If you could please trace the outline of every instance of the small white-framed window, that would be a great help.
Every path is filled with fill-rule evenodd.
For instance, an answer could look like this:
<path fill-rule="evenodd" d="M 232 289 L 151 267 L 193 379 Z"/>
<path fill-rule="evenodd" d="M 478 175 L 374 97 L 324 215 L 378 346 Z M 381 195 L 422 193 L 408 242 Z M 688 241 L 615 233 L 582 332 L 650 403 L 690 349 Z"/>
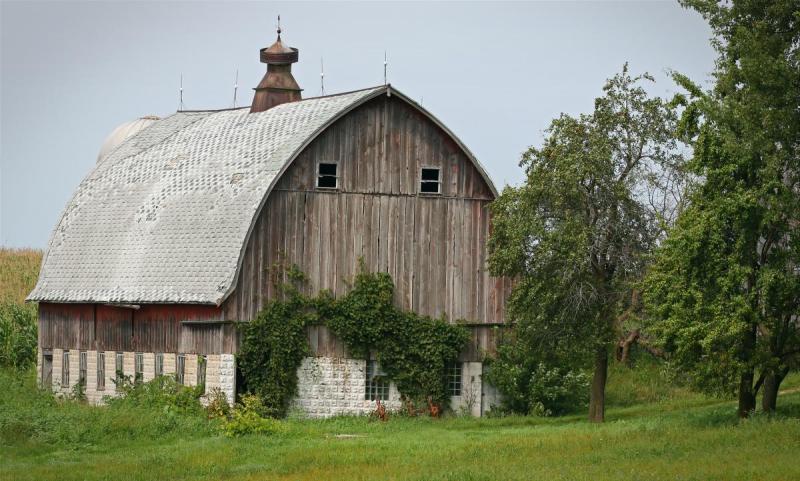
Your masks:
<path fill-rule="evenodd" d="M 79 351 L 79 384 L 85 389 L 87 382 L 87 351 Z"/>
<path fill-rule="evenodd" d="M 446 374 L 447 386 L 447 390 L 450 396 L 461 396 L 462 390 L 462 363 L 454 363 L 447 366 Z"/>
<path fill-rule="evenodd" d="M 124 352 L 115 352 L 115 388 L 117 391 L 121 391 L 123 386 L 124 372 Z"/>
<path fill-rule="evenodd" d="M 105 352 L 97 352 L 97 374 L 96 389 L 99 391 L 105 390 Z"/>
<path fill-rule="evenodd" d="M 176 358 L 176 383 L 183 385 L 185 380 L 184 376 L 185 372 L 185 354 L 178 354 Z"/>
<path fill-rule="evenodd" d="M 144 366 L 143 353 L 135 353 L 135 366 L 134 383 L 139 384 L 143 382 Z"/>
<path fill-rule="evenodd" d="M 62 365 L 61 386 L 65 388 L 69 387 L 70 380 L 69 365 L 69 351 L 65 350 L 62 354 Z"/>
<path fill-rule="evenodd" d="M 365 390 L 365 400 L 387 400 L 389 396 L 389 381 L 385 378 L 386 374 L 382 371 L 378 362 L 374 360 L 368 360 L 367 363 Z"/>
<path fill-rule="evenodd" d="M 338 189 L 338 164 L 334 162 L 318 162 L 316 187 L 323 189 Z"/>
<path fill-rule="evenodd" d="M 164 372 L 164 353 L 155 353 L 154 364 L 155 362 L 154 369 L 155 377 L 163 376 Z"/>
<path fill-rule="evenodd" d="M 441 178 L 441 169 L 437 167 L 424 167 L 421 169 L 420 180 L 420 193 L 427 194 L 441 194 L 441 187 L 442 183 Z"/>

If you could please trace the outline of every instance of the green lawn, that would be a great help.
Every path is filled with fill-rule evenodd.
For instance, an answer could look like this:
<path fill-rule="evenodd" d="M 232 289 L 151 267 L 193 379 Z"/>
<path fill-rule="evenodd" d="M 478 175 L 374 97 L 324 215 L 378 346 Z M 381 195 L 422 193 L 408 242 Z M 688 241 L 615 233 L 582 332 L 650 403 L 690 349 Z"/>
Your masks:
<path fill-rule="evenodd" d="M 137 479 L 334 480 L 387 479 L 410 480 L 601 480 L 605 479 L 678 480 L 800 480 L 800 392 L 795 391 L 800 381 L 796 376 L 787 381 L 787 392 L 779 397 L 779 414 L 772 417 L 760 415 L 741 423 L 734 418 L 734 402 L 709 398 L 673 388 L 654 389 L 646 380 L 635 385 L 636 375 L 618 368 L 611 374 L 610 399 L 617 405 L 608 411 L 608 422 L 601 426 L 591 425 L 578 416 L 550 419 L 515 417 L 492 419 L 447 418 L 442 420 L 393 418 L 387 424 L 360 418 L 339 418 L 323 421 L 287 420 L 288 433 L 275 436 L 253 436 L 231 439 L 216 435 L 210 425 L 177 419 L 166 423 L 167 414 L 153 412 L 110 413 L 108 409 L 61 403 L 37 406 L 36 396 L 14 385 L 0 398 L 0 474 L 0 479 L 40 480 L 53 479 Z M 31 434 L 51 427 L 57 432 L 52 440 Z M 9 429 L 9 418 L 18 411 L 18 426 Z M 63 423 L 74 423 L 76 432 L 73 437 Z M 40 414 L 46 408 L 55 415 Z"/>

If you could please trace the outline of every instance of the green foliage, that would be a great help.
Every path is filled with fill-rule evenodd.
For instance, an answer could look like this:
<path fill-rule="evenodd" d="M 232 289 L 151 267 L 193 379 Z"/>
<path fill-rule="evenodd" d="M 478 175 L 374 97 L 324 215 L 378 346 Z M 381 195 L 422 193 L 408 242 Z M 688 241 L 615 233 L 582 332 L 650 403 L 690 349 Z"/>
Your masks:
<path fill-rule="evenodd" d="M 530 344 L 521 340 L 518 333 L 512 333 L 503 337 L 498 346 L 496 357 L 486 364 L 484 379 L 500 390 L 503 394 L 501 410 L 505 412 L 543 416 L 561 415 L 572 412 L 585 406 L 588 399 L 588 377 L 575 361 L 536 349 L 532 349 Z"/>
<path fill-rule="evenodd" d="M 239 361 L 248 390 L 262 399 L 266 416 L 284 416 L 297 388 L 296 371 L 308 351 L 304 327 L 315 324 L 325 324 L 343 341 L 354 356 L 365 358 L 374 353 L 390 381 L 394 381 L 403 395 L 414 401 L 421 401 L 430 396 L 441 405 L 447 403 L 445 372 L 446 365 L 455 360 L 469 337 L 464 326 L 451 325 L 444 319 L 434 319 L 397 309 L 393 304 L 394 285 L 389 274 L 360 272 L 353 281 L 352 290 L 337 300 L 326 290 L 311 298 L 301 292 L 303 278 L 295 269 L 292 275 L 293 283 L 285 287 L 281 298 L 271 301 L 253 322 L 243 325 L 243 338 Z"/>
<path fill-rule="evenodd" d="M 82 401 L 55 396 L 51 392 L 37 388 L 34 370 L 18 370 L 0 369 L 0 445 L 14 445 L 39 446 L 40 451 L 56 448 L 73 450 L 116 442 L 129 442 L 135 440 L 169 439 L 208 435 L 214 433 L 214 427 L 206 418 L 205 414 L 196 398 L 176 400 L 174 390 L 165 394 L 153 392 L 155 388 L 144 384 L 132 391 L 132 399 L 115 399 L 106 406 L 92 406 Z M 171 386 L 171 381 L 165 380 L 166 384 Z"/>
<path fill-rule="evenodd" d="M 255 320 L 242 325 L 242 343 L 237 359 L 245 380 L 247 390 L 261 398 L 265 410 L 263 415 L 280 416 L 285 414 L 297 388 L 297 380 L 296 371 L 308 351 L 305 327 L 316 320 L 316 313 L 313 300 L 303 295 L 295 286 L 287 285 L 283 297 L 272 300 L 267 304 Z"/>
<path fill-rule="evenodd" d="M 356 276 L 351 291 L 329 307 L 330 317 L 322 319 L 336 335 L 343 339 L 348 348 L 364 358 L 373 351 L 388 379 L 396 383 L 401 394 L 414 401 L 423 401 L 430 395 L 435 402 L 445 405 L 448 399 L 446 394 L 445 369 L 447 364 L 456 360 L 468 337 L 466 329 L 461 326 L 449 324 L 446 319 L 436 319 L 397 309 L 393 304 L 394 284 L 387 273 L 367 273 L 362 271 Z"/>
<path fill-rule="evenodd" d="M 797 107 L 800 96 L 800 33 L 797 1 L 754 2 L 740 1 L 729 3 L 694 0 L 683 3 L 699 11 L 709 22 L 715 35 L 714 44 L 719 54 L 714 75 L 716 82 L 712 91 L 706 92 L 679 73 L 674 78 L 688 92 L 675 100 L 685 106 L 680 132 L 693 147 L 694 155 L 687 167 L 702 183 L 691 191 L 689 207 L 683 212 L 661 248 L 647 280 L 646 302 L 653 319 L 652 330 L 671 354 L 671 365 L 697 388 L 710 392 L 740 392 L 740 413 L 751 410 L 761 378 L 779 381 L 800 363 L 800 331 L 795 317 L 800 310 L 800 278 L 795 267 L 800 264 L 800 194 L 800 111 Z"/>
<path fill-rule="evenodd" d="M 120 388 L 121 395 L 117 397 L 110 396 L 105 399 L 106 405 L 111 408 L 122 410 L 128 409 L 143 408 L 155 410 L 165 413 L 175 413 L 185 415 L 203 415 L 205 411 L 200 401 L 203 391 L 203 386 L 185 386 L 178 383 L 173 376 L 160 376 L 150 381 L 143 383 L 131 382 L 130 376 L 125 376 L 122 381 Z"/>
<path fill-rule="evenodd" d="M 508 303 L 508 316 L 517 323 L 518 336 L 508 349 L 518 348 L 520 353 L 506 357 L 507 362 L 519 362 L 517 369 L 506 372 L 510 386 L 527 386 L 541 352 L 554 352 L 560 360 L 586 361 L 589 351 L 597 361 L 596 376 L 604 370 L 610 344 L 621 329 L 618 320 L 635 285 L 640 280 L 648 256 L 680 204 L 670 201 L 684 183 L 680 168 L 682 157 L 677 153 L 674 135 L 677 118 L 670 106 L 660 99 L 649 97 L 641 83 L 653 80 L 648 74 L 632 77 L 625 66 L 621 72 L 606 82 L 603 96 L 596 99 L 593 114 L 574 117 L 564 114 L 551 123 L 542 148 L 532 147 L 524 153 L 520 164 L 526 171 L 525 183 L 518 187 L 507 187 L 492 205 L 494 228 L 489 240 L 489 266 L 493 274 L 517 277 L 517 282 Z M 529 410 L 527 401 L 518 407 Z M 527 400 L 527 391 L 518 394 Z M 546 366 L 560 365 L 545 361 Z"/>
<path fill-rule="evenodd" d="M 0 367 L 10 367 L 23 369 L 35 364 L 37 348 L 37 314 L 36 305 L 26 305 L 13 302 L 0 302 Z"/>
<path fill-rule="evenodd" d="M 114 411 L 61 400 L 46 408 L 33 406 L 40 397 L 32 372 L 26 374 L 23 391 L 0 372 L 0 384 L 10 395 L 0 391 L 0 478 L 22 481 L 61 480 L 67 481 L 180 479 L 185 480 L 231 479 L 305 479 L 344 480 L 362 479 L 433 480 L 616 480 L 620 479 L 689 480 L 773 481 L 800 479 L 800 464 L 796 463 L 800 423 L 800 393 L 782 395 L 780 414 L 737 423 L 731 402 L 693 393 L 656 399 L 652 402 L 633 401 L 646 393 L 627 392 L 628 387 L 640 390 L 641 384 L 627 385 L 628 374 L 617 376 L 613 368 L 609 380 L 609 393 L 631 402 L 623 407 L 609 405 L 608 418 L 614 421 L 602 426 L 589 425 L 579 416 L 548 418 L 506 416 L 499 419 L 451 417 L 435 420 L 425 417 L 393 417 L 390 423 L 371 422 L 367 417 L 345 416 L 322 420 L 292 419 L 280 422 L 287 434 L 231 437 L 218 434 L 217 423 L 194 417 L 171 419 L 155 410 Z M 33 419 L 46 438 L 10 435 L 15 420 L 22 433 Z M 651 377 L 650 366 L 640 373 L 638 362 L 631 376 L 639 379 Z M 730 459 L 734 449 L 736 462 L 720 463 L 720 459 Z M 172 426 L 160 432 L 157 427 Z"/>
<path fill-rule="evenodd" d="M 264 412 L 270 411 L 263 403 L 260 397 L 256 395 L 243 395 L 241 401 L 233 411 L 231 418 L 227 420 L 223 423 L 222 430 L 225 435 L 229 437 L 236 437 L 253 434 L 264 435 L 273 435 L 285 433 L 289 430 L 286 427 L 281 421 L 263 416 Z"/>

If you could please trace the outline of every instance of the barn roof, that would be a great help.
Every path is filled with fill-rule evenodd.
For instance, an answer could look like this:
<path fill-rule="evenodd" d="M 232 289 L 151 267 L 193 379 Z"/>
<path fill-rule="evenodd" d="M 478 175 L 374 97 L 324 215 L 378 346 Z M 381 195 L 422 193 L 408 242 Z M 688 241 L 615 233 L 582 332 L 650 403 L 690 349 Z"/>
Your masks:
<path fill-rule="evenodd" d="M 218 111 L 180 112 L 153 123 L 118 146 L 85 177 L 68 204 L 52 234 L 37 284 L 27 300 L 54 302 L 147 303 L 191 303 L 219 305 L 235 287 L 235 281 L 252 224 L 274 183 L 297 155 L 326 127 L 360 104 L 385 92 L 411 101 L 388 85 L 354 92 L 287 103 L 254 114 L 245 109 Z M 453 137 L 474 161 L 494 192 L 494 187 L 468 150 Z M 441 123 L 417 106 L 451 135 Z"/>

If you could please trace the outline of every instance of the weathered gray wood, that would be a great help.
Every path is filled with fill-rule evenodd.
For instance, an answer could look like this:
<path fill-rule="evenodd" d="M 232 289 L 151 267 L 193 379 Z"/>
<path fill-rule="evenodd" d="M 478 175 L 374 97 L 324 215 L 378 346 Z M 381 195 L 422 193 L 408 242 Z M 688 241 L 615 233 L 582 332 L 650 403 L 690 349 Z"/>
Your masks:
<path fill-rule="evenodd" d="M 504 323 L 504 304 L 510 288 L 505 280 L 492 278 L 487 272 L 485 243 L 489 232 L 488 204 L 492 199 L 490 189 L 462 151 L 434 124 L 397 99 L 380 97 L 354 110 L 324 132 L 302 152 L 271 193 L 259 217 L 257 226 L 259 234 L 251 236 L 247 249 L 235 292 L 224 304 L 225 319 L 248 320 L 275 294 L 269 268 L 281 260 L 297 266 L 308 275 L 310 292 L 329 288 L 336 296 L 348 292 L 345 282 L 357 272 L 359 258 L 363 258 L 368 270 L 390 272 L 396 284 L 396 302 L 400 307 L 436 317 L 445 314 L 450 320 L 463 319 L 473 323 Z M 339 188 L 335 191 L 315 189 L 318 161 L 338 162 Z M 421 166 L 441 167 L 442 195 L 418 195 Z"/>

